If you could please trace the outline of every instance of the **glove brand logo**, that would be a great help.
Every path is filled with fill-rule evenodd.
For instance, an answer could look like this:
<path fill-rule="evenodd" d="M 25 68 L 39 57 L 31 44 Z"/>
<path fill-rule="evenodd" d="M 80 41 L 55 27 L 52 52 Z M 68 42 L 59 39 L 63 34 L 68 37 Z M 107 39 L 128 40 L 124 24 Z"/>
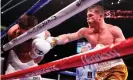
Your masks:
<path fill-rule="evenodd" d="M 35 52 L 39 55 L 43 55 L 44 54 L 43 51 L 41 51 L 37 49 L 35 49 Z"/>

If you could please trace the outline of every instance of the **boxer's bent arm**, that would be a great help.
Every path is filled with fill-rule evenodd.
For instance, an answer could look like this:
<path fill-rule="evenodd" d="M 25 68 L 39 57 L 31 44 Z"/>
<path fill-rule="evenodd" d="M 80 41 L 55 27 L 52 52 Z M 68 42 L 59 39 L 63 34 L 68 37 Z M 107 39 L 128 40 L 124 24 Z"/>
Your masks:
<path fill-rule="evenodd" d="M 125 40 L 125 38 L 123 34 L 121 29 L 119 27 L 115 26 L 113 26 L 111 30 L 112 30 L 113 35 L 115 38 L 115 39 L 114 43 L 120 42 L 124 40 Z"/>
<path fill-rule="evenodd" d="M 33 39 L 40 38 L 45 40 L 47 38 L 51 36 L 50 32 L 46 30 L 38 34 L 31 38 Z"/>
<path fill-rule="evenodd" d="M 17 33 L 19 25 L 17 24 L 16 24 L 9 29 L 7 35 L 8 33 L 8 39 L 11 40 L 14 38 L 16 38 L 18 36 Z"/>
<path fill-rule="evenodd" d="M 43 60 L 44 56 L 40 56 L 34 59 L 35 64 L 36 63 L 39 63 Z"/>

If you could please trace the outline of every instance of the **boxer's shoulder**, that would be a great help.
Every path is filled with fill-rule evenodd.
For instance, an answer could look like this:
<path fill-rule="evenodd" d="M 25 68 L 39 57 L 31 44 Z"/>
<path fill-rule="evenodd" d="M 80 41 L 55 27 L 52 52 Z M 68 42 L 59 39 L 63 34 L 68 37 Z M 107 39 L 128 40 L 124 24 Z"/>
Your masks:
<path fill-rule="evenodd" d="M 92 28 L 88 28 L 84 27 L 82 28 L 77 32 L 79 32 L 83 34 L 87 34 L 85 33 L 90 34 L 94 32 L 94 29 Z"/>
<path fill-rule="evenodd" d="M 109 29 L 112 30 L 116 30 L 120 29 L 118 26 L 109 24 L 106 24 Z"/>
<path fill-rule="evenodd" d="M 20 25 L 16 24 L 15 25 L 11 27 L 8 31 L 8 35 L 10 38 L 14 38 L 18 35 L 16 34 L 19 33 L 19 26 Z"/>

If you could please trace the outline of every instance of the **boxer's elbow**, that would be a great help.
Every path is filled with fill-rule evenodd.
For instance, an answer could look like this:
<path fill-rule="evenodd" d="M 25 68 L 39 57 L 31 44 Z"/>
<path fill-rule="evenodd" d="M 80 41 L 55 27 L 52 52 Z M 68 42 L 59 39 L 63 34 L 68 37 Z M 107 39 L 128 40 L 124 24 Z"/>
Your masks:
<path fill-rule="evenodd" d="M 43 60 L 44 56 L 40 56 L 34 59 L 35 64 L 36 63 L 39 63 Z"/>

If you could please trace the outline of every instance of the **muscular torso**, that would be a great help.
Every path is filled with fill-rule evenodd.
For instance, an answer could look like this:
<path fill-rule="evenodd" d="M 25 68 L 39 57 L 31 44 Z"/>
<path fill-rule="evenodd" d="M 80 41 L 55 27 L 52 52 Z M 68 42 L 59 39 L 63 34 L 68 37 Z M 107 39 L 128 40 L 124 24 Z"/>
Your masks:
<path fill-rule="evenodd" d="M 100 44 L 107 45 L 114 43 L 114 39 L 115 39 L 111 31 L 110 32 L 111 27 L 110 29 L 111 26 L 106 26 L 105 30 L 104 30 L 101 32 L 96 32 L 92 31 L 92 33 L 89 32 L 89 28 L 86 28 L 85 32 L 84 30 L 84 37 L 89 41 L 93 48 L 94 47 L 96 46 L 96 44 Z M 89 35 L 88 36 L 88 34 L 89 34 Z"/>

